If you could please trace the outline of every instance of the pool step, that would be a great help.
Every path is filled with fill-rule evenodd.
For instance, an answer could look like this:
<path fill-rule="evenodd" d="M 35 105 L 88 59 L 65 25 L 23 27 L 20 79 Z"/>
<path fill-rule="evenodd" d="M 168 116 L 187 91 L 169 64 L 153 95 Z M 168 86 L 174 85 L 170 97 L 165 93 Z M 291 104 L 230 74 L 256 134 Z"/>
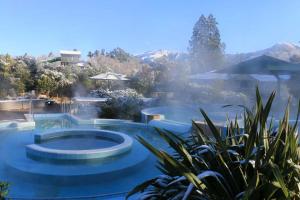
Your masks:
<path fill-rule="evenodd" d="M 149 125 L 153 127 L 154 127 L 170 131 L 178 134 L 182 134 L 189 133 L 191 131 L 192 127 L 192 125 L 190 124 L 177 122 L 169 120 L 152 120 L 147 124 Z"/>

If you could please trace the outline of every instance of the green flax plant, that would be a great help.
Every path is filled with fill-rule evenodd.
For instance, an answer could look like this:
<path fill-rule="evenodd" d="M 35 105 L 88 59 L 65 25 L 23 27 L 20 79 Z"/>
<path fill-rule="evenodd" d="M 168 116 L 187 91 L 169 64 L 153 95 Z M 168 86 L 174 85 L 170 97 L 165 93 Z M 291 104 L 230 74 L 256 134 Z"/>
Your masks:
<path fill-rule="evenodd" d="M 158 130 L 163 139 L 169 144 L 174 153 L 171 154 L 167 152 L 156 148 L 146 141 L 142 137 L 138 137 L 139 142 L 151 151 L 158 159 L 158 167 L 161 171 L 163 175 L 157 177 L 147 181 L 135 187 L 132 191 L 128 193 L 127 197 L 137 193 L 140 199 L 150 200 L 155 199 L 196 199 L 194 200 L 228 199 L 300 199 L 300 159 L 297 129 L 298 125 L 299 109 L 298 110 L 296 121 L 293 125 L 289 124 L 289 105 L 287 105 L 284 116 L 279 122 L 277 127 L 274 126 L 274 120 L 270 120 L 270 112 L 275 95 L 273 91 L 264 105 L 260 94 L 258 88 L 256 90 L 256 104 L 254 110 L 245 109 L 243 116 L 243 128 L 240 128 L 236 119 L 227 123 L 227 127 L 223 132 L 214 124 L 203 110 L 200 110 L 209 128 L 211 133 L 207 134 L 202 127 L 195 122 L 193 122 L 195 129 L 189 138 L 183 139 L 170 132 L 163 130 Z"/>
<path fill-rule="evenodd" d="M 8 194 L 8 190 L 9 184 L 5 182 L 0 182 L 0 200 L 4 200 L 8 198 L 6 198 Z"/>

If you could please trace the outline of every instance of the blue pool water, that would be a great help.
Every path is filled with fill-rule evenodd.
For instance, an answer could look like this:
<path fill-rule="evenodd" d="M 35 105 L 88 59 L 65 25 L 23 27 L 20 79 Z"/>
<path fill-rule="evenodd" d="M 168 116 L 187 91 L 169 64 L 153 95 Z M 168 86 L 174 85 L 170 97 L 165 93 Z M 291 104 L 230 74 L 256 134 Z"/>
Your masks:
<path fill-rule="evenodd" d="M 73 122 L 65 118 L 61 117 L 59 118 L 55 118 L 48 120 L 50 119 L 35 119 L 36 125 L 36 129 L 43 130 L 52 129 L 67 128 L 71 128 L 75 126 L 77 126 Z"/>
<path fill-rule="evenodd" d="M 225 105 L 213 105 L 191 106 L 183 106 L 178 105 L 176 106 L 164 106 L 148 108 L 143 110 L 142 113 L 149 114 L 159 114 L 163 115 L 166 120 L 176 121 L 177 122 L 188 123 L 190 124 L 192 120 L 204 120 L 204 119 L 200 111 L 200 107 L 201 108 L 207 113 L 211 120 L 215 121 L 216 122 L 226 122 L 227 118 L 232 119 L 236 117 L 240 118 L 242 113 L 243 113 L 243 109 L 239 107 L 222 107 Z"/>
<path fill-rule="evenodd" d="M 26 156 L 25 146 L 33 142 L 34 133 L 65 128 L 88 128 L 118 131 L 126 134 L 133 138 L 137 136 L 141 136 L 158 148 L 168 151 L 168 146 L 152 128 L 145 125 L 137 124 L 117 124 L 111 125 L 107 124 L 99 125 L 77 125 L 69 119 L 63 118 L 54 118 L 50 119 L 40 119 L 36 120 L 36 128 L 31 131 L 24 131 L 4 132 L 0 133 L 0 180 L 6 181 L 10 183 L 9 197 L 19 198 L 28 198 L 26 199 L 41 198 L 72 197 L 80 197 L 97 196 L 106 199 L 113 194 L 124 193 L 129 192 L 134 186 L 161 173 L 156 167 L 156 158 L 148 152 L 145 148 L 134 139 L 134 143 L 132 148 L 128 153 L 99 162 L 86 164 L 87 163 L 55 163 L 32 160 Z M 95 147 L 99 147 L 98 145 L 108 146 L 113 144 L 102 144 L 97 143 L 91 138 L 86 138 L 85 142 L 80 144 L 80 138 L 68 138 L 68 141 L 60 140 L 53 140 L 48 143 L 44 144 L 48 147 L 62 147 L 62 149 L 78 148 L 83 149 Z"/>
<path fill-rule="evenodd" d="M 85 137 L 79 136 L 81 137 L 67 137 L 63 138 L 53 139 L 43 142 L 40 146 L 48 148 L 52 148 L 64 150 L 79 150 L 103 148 L 109 147 L 117 144 L 115 142 L 111 140 L 106 140 L 96 137 Z"/>

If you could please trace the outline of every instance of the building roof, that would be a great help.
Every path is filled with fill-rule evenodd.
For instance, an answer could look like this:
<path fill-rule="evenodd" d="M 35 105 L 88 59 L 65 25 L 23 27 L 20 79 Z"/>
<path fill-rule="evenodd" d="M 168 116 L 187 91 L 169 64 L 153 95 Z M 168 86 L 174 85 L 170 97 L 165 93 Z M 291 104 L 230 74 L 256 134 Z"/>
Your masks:
<path fill-rule="evenodd" d="M 296 71 L 300 72 L 300 64 L 296 64 L 281 60 L 270 56 L 263 55 L 258 57 L 248 60 L 245 61 L 224 69 L 216 71 L 216 73 L 238 74 L 255 74 L 260 75 L 258 74 L 269 75 L 288 75 Z"/>
<path fill-rule="evenodd" d="M 62 50 L 61 49 L 60 54 L 71 55 L 81 55 L 81 52 L 80 51 L 66 50 Z"/>
<path fill-rule="evenodd" d="M 276 82 L 280 79 L 281 80 L 289 80 L 291 75 L 294 73 L 300 73 L 300 64 L 296 64 L 285 61 L 269 56 L 263 55 L 237 64 L 224 69 L 203 73 L 198 74 L 194 74 L 189 77 L 192 80 L 227 80 L 231 79 L 240 80 L 246 80 L 253 79 L 262 82 Z"/>
<path fill-rule="evenodd" d="M 84 65 L 84 63 L 80 62 L 76 64 L 76 66 L 81 67 L 85 66 Z"/>
<path fill-rule="evenodd" d="M 189 79 L 194 80 L 228 80 L 230 78 L 228 74 L 226 73 L 215 73 L 215 71 L 209 71 L 211 72 L 207 72 L 196 74 L 191 75 L 190 74 Z"/>

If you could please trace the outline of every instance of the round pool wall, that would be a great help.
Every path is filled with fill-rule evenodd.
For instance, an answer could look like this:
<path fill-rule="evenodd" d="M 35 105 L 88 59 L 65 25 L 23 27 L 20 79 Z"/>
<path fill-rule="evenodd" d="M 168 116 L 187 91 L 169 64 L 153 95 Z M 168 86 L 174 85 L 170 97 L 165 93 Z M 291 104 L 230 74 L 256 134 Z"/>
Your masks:
<path fill-rule="evenodd" d="M 48 160 L 77 161 L 98 159 L 111 157 L 112 156 L 116 156 L 125 153 L 131 149 L 133 141 L 130 137 L 125 134 L 117 132 L 111 131 L 102 130 L 86 129 L 68 129 L 64 130 L 49 131 L 42 133 L 36 133 L 34 136 L 34 144 L 30 144 L 26 146 L 27 157 L 38 159 L 39 158 L 42 160 Z M 96 138 L 96 142 L 100 143 L 104 141 L 113 141 L 112 145 L 108 147 L 92 149 L 62 149 L 58 146 L 57 148 L 52 148 L 43 146 L 43 144 L 51 140 L 59 140 L 61 141 L 60 145 L 64 145 L 64 140 L 68 137 L 79 137 L 83 142 L 88 137 Z"/>

